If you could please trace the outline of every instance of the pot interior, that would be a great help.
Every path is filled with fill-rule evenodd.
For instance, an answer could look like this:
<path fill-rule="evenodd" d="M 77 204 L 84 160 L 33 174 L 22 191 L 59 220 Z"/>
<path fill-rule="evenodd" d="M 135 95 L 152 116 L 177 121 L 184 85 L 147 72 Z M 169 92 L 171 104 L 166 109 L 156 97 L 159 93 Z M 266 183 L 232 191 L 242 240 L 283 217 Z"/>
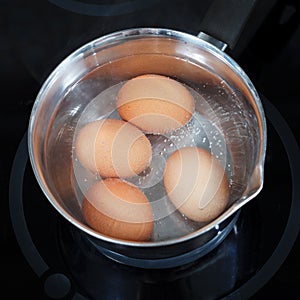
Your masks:
<path fill-rule="evenodd" d="M 115 98 L 121 86 L 127 81 L 136 76 L 146 74 L 156 74 L 168 76 L 183 84 L 193 95 L 195 102 L 195 112 L 190 122 L 170 135 L 149 135 L 154 155 L 153 166 L 143 173 L 129 180 L 144 192 L 153 206 L 154 220 L 154 231 L 149 245 L 173 243 L 203 234 L 226 219 L 258 192 L 262 185 L 262 171 L 265 143 L 265 130 L 264 117 L 259 98 L 250 80 L 233 60 L 213 46 L 195 37 L 189 35 L 167 30 L 136 29 L 113 34 L 91 42 L 76 51 L 63 61 L 52 73 L 41 89 L 34 106 L 30 123 L 29 147 L 32 164 L 40 185 L 50 201 L 61 214 L 81 229 L 98 238 L 128 245 L 128 241 L 119 241 L 96 232 L 85 223 L 81 211 L 81 206 L 84 193 L 98 179 L 82 167 L 74 155 L 74 138 L 80 129 L 89 122 L 102 118 L 119 118 L 115 105 Z M 218 218 L 208 223 L 191 221 L 176 210 L 167 198 L 164 190 L 162 177 L 164 164 L 174 145 L 179 148 L 192 144 L 208 150 L 222 163 L 229 180 L 229 203 L 226 209 Z"/>

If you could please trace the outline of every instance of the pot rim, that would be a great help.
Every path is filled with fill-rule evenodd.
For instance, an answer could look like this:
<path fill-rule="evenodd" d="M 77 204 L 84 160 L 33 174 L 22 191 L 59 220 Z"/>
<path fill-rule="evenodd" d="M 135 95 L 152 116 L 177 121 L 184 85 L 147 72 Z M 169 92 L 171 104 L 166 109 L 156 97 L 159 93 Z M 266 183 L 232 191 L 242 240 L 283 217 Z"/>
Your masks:
<path fill-rule="evenodd" d="M 35 100 L 29 120 L 28 141 L 29 158 L 36 178 L 44 194 L 55 209 L 66 219 L 78 228 L 82 230 L 86 233 L 98 239 L 115 244 L 134 247 L 156 247 L 167 246 L 180 243 L 197 237 L 213 229 L 218 230 L 220 224 L 232 215 L 248 202 L 259 194 L 263 187 L 264 171 L 264 165 L 266 149 L 266 124 L 264 110 L 259 96 L 254 86 L 249 78 L 237 63 L 228 55 L 215 46 L 204 40 L 196 36 L 176 30 L 164 28 L 143 27 L 120 30 L 97 38 L 85 44 L 74 51 L 58 64 L 58 65 L 50 74 L 42 86 Z M 206 225 L 195 231 L 180 237 L 154 242 L 139 242 L 119 239 L 107 236 L 96 231 L 78 220 L 67 212 L 55 198 L 42 179 L 41 174 L 36 165 L 33 143 L 33 133 L 36 122 L 36 114 L 43 100 L 45 92 L 49 86 L 55 79 L 56 74 L 63 68 L 70 63 L 77 57 L 94 48 L 106 45 L 117 40 L 126 40 L 131 37 L 134 38 L 155 37 L 159 37 L 179 39 L 192 44 L 204 47 L 219 59 L 225 61 L 229 66 L 235 70 L 238 75 L 242 79 L 255 101 L 261 120 L 261 143 L 258 157 L 259 187 L 252 191 L 250 195 L 243 196 L 242 198 L 235 202 L 218 217 Z"/>

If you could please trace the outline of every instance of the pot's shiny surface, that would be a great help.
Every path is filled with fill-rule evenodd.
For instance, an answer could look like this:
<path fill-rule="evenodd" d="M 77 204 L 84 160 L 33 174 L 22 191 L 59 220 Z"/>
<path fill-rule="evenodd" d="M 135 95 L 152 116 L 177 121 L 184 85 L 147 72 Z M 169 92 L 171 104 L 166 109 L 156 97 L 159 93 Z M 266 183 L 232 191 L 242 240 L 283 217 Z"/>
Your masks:
<path fill-rule="evenodd" d="M 259 193 L 263 185 L 263 172 L 266 147 L 266 124 L 263 108 L 257 92 L 247 75 L 227 54 L 199 38 L 173 30 L 152 28 L 141 28 L 121 31 L 97 39 L 85 45 L 66 58 L 50 75 L 40 90 L 32 110 L 28 133 L 28 143 L 30 160 L 36 177 L 44 193 L 53 206 L 68 220 L 76 226 L 96 239 L 103 246 L 126 255 L 132 250 L 137 257 L 147 259 L 147 251 L 143 252 L 144 248 L 156 248 L 157 259 L 181 254 L 173 249 L 182 242 L 188 246 L 181 250 L 182 254 L 197 249 L 215 236 L 219 228 L 226 225 L 236 211 Z M 83 121 L 99 118 L 98 112 L 114 117 L 116 113 L 102 101 L 100 111 L 91 113 L 90 105 L 100 93 L 136 76 L 148 73 L 153 73 L 169 76 L 183 83 L 194 92 L 196 109 L 193 122 L 206 127 L 203 145 L 208 147 L 223 163 L 230 180 L 230 205 L 218 218 L 209 223 L 195 226 L 186 219 L 178 229 L 175 225 L 183 218 L 166 206 L 164 213 L 156 221 L 155 231 L 160 235 L 163 227 L 164 239 L 145 242 L 135 242 L 120 240 L 100 234 L 85 224 L 81 212 L 81 195 L 85 187 L 72 154 L 73 149 L 74 135 Z M 150 193 L 155 194 L 157 186 L 153 185 Z M 177 228 L 179 234 L 172 234 Z"/>

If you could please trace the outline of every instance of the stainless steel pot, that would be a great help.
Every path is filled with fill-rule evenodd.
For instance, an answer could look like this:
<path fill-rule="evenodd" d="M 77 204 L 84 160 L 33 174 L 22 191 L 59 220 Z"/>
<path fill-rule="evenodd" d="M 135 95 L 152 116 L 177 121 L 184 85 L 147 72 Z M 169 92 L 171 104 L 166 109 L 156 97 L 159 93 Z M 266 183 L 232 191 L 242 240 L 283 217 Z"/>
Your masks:
<path fill-rule="evenodd" d="M 263 187 L 263 173 L 266 145 L 266 123 L 263 109 L 258 93 L 249 78 L 234 60 L 221 50 L 226 43 L 217 41 L 218 48 L 210 42 L 215 39 L 202 32 L 198 37 L 169 29 L 155 28 L 134 28 L 113 33 L 91 41 L 74 52 L 58 65 L 42 86 L 33 107 L 29 124 L 28 143 L 31 164 L 37 180 L 46 197 L 60 214 L 82 232 L 83 240 L 89 242 L 105 255 L 126 264 L 148 268 L 158 268 L 171 267 L 189 262 L 203 255 L 218 245 L 227 235 L 235 224 L 240 208 L 256 196 Z M 137 242 L 121 240 L 98 233 L 86 224 L 81 213 L 82 190 L 86 189 L 86 175 L 81 173 L 74 157 L 73 148 L 74 137 L 79 126 L 86 122 L 99 118 L 99 114 L 112 117 L 116 116 L 111 100 L 100 99 L 98 95 L 138 75 L 150 73 L 165 75 L 180 81 L 195 93 L 196 110 L 193 121 L 196 127 L 206 125 L 205 135 L 199 141 L 223 161 L 230 178 L 230 205 L 219 217 L 208 223 L 199 225 L 182 218 L 177 211 L 171 210 L 166 206 L 164 215 L 157 219 L 152 240 L 147 242 Z M 146 188 L 156 194 L 158 181 L 148 184 Z M 164 141 L 164 137 L 155 139 L 155 147 Z M 209 37 L 210 43 L 203 39 Z"/>

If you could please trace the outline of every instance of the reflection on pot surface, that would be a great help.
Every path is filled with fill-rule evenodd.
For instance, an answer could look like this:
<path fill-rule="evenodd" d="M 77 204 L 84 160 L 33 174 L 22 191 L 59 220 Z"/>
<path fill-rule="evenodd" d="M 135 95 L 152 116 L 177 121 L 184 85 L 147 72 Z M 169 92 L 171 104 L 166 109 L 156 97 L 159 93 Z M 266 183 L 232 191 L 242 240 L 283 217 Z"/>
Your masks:
<path fill-rule="evenodd" d="M 91 42 L 76 51 L 60 64 L 44 84 L 36 100 L 30 121 L 29 144 L 30 156 L 35 174 L 44 192 L 56 209 L 72 223 L 98 240 L 101 245 L 116 252 L 123 251 L 128 247 L 140 257 L 139 248 L 147 256 L 145 248 L 168 248 L 181 243 L 188 243 L 185 253 L 208 241 L 204 235 L 215 229 L 260 191 L 263 184 L 263 170 L 266 142 L 266 128 L 263 110 L 258 94 L 247 76 L 234 61 L 217 48 L 198 38 L 183 33 L 161 29 L 134 29 L 112 34 Z M 145 239 L 136 241 L 128 236 L 115 236 L 101 228 L 103 217 L 115 220 L 108 225 L 120 229 L 125 224 L 140 231 L 150 222 L 154 222 L 150 235 L 145 235 Z M 92 201 L 87 197 L 94 190 L 92 199 L 93 217 L 101 225 L 93 227 L 82 212 L 82 200 Z M 124 91 L 135 77 L 142 78 L 144 86 Z M 135 202 L 129 195 L 134 188 L 146 198 L 145 202 Z M 143 218 L 144 211 L 135 209 L 150 203 L 152 218 Z M 163 250 L 162 257 L 178 255 L 176 251 Z M 104 184 L 109 181 L 122 182 L 122 190 L 113 185 Z M 85 134 L 78 150 L 78 139 L 86 128 L 91 128 Z M 98 183 L 102 181 L 101 190 L 98 190 Z M 103 169 L 112 171 L 105 174 Z M 127 131 L 130 126 L 135 131 Z"/>

